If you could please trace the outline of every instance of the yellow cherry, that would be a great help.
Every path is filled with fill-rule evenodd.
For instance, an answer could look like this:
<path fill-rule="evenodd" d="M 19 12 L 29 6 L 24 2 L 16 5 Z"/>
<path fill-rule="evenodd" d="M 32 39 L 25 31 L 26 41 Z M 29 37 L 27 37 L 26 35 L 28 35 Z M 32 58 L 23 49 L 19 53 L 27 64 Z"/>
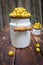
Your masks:
<path fill-rule="evenodd" d="M 37 28 L 37 26 L 33 25 L 33 28 Z"/>
<path fill-rule="evenodd" d="M 23 14 L 27 14 L 27 11 L 24 11 Z"/>
<path fill-rule="evenodd" d="M 12 16 L 13 14 L 14 13 L 10 13 L 9 16 Z"/>
<path fill-rule="evenodd" d="M 40 47 L 40 44 L 38 43 L 37 42 L 35 46 L 37 47 Z"/>
<path fill-rule="evenodd" d="M 19 8 L 15 8 L 14 11 L 17 11 L 18 9 Z"/>
<path fill-rule="evenodd" d="M 28 17 L 31 17 L 31 15 L 32 14 L 28 13 Z"/>
<path fill-rule="evenodd" d="M 40 25 L 40 22 L 38 22 L 38 25 Z"/>
<path fill-rule="evenodd" d="M 9 51 L 8 54 L 9 56 L 13 56 L 14 54 L 14 52 L 13 51 Z"/>
<path fill-rule="evenodd" d="M 22 12 L 21 17 L 24 17 L 24 14 Z"/>
<path fill-rule="evenodd" d="M 40 24 L 41 29 L 42 27 L 42 25 Z"/>
<path fill-rule="evenodd" d="M 38 52 L 40 52 L 40 48 L 36 48 L 36 52 L 40 53 Z"/>
<path fill-rule="evenodd" d="M 33 24 L 36 25 L 37 25 L 37 23 Z"/>
<path fill-rule="evenodd" d="M 25 14 L 25 17 L 29 17 L 28 14 Z"/>
<path fill-rule="evenodd" d="M 19 13 L 15 16 L 20 17 L 20 13 Z"/>

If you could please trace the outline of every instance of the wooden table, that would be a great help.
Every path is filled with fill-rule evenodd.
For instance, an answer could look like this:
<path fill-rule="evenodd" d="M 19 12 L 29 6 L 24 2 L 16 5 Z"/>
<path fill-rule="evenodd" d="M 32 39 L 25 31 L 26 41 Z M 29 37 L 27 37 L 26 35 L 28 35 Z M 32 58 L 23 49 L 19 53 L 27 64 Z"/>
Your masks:
<path fill-rule="evenodd" d="M 40 36 L 35 36 L 31 34 L 31 41 L 30 46 L 29 46 L 26 48 L 22 49 L 18 49 L 14 48 L 11 44 L 10 33 L 9 32 L 9 28 L 10 27 L 6 26 L 3 31 L 0 32 L 0 65 L 43 65 L 43 57 L 41 53 L 36 53 L 35 51 L 35 47 L 36 41 L 40 43 L 42 52 L 43 52 L 43 31 Z M 11 49 L 14 53 L 14 56 L 13 57 L 9 57 L 8 53 Z"/>

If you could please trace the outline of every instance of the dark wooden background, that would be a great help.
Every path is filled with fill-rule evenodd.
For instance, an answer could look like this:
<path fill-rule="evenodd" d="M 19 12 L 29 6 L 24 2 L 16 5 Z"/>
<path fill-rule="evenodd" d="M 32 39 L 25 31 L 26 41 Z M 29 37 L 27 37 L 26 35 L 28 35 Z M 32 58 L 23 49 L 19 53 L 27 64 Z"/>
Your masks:
<path fill-rule="evenodd" d="M 4 28 L 3 27 L 9 23 L 10 21 L 9 14 L 13 9 L 13 8 L 17 7 L 21 7 L 21 6 L 27 9 L 27 11 L 30 11 L 32 15 L 32 23 L 36 21 L 36 19 L 40 21 L 41 21 L 42 24 L 42 20 L 41 7 L 41 0 L 0 0 L 0 30 Z"/>

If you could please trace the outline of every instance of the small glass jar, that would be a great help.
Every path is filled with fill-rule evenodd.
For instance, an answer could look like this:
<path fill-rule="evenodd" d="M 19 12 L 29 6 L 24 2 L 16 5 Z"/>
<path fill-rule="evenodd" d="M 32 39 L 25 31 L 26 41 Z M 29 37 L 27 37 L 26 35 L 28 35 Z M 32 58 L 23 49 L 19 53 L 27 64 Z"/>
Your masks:
<path fill-rule="evenodd" d="M 24 48 L 30 45 L 30 35 L 32 34 L 30 33 L 31 31 L 29 30 L 29 28 L 31 28 L 31 22 L 30 22 L 30 19 L 31 19 L 31 14 L 26 11 L 26 9 L 23 8 L 23 7 L 19 7 L 14 9 L 14 11 L 10 14 L 11 22 L 9 23 L 10 24 L 10 34 L 11 34 L 11 41 L 13 46 L 17 48 Z M 16 28 L 16 31 L 14 30 Z M 17 30 L 18 28 L 19 30 Z M 28 31 L 27 28 L 28 28 Z M 24 31 L 25 28 L 25 31 Z M 18 13 L 17 12 L 18 12 Z M 18 15 L 19 14 L 19 15 Z M 29 15 L 29 16 L 28 15 Z M 28 17 L 27 17 L 28 16 Z M 22 30 L 22 31 L 21 30 Z"/>
<path fill-rule="evenodd" d="M 41 34 L 41 30 L 42 26 L 39 22 L 34 24 L 33 25 L 33 29 L 32 33 L 35 35 L 40 35 Z"/>
<path fill-rule="evenodd" d="M 33 32 L 31 32 L 35 35 L 40 35 L 41 33 L 41 29 L 37 29 L 33 28 Z"/>

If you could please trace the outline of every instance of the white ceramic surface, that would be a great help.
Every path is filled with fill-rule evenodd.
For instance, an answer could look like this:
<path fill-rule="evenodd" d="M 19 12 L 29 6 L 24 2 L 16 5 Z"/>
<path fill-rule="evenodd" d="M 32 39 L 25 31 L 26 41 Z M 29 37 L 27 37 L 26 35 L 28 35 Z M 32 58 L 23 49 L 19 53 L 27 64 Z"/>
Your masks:
<path fill-rule="evenodd" d="M 30 18 L 27 18 L 23 19 L 11 19 L 12 24 L 13 22 L 16 23 L 25 23 L 30 22 Z"/>
<path fill-rule="evenodd" d="M 30 42 L 30 31 L 20 32 L 16 31 L 15 33 L 13 29 L 15 27 L 31 27 L 31 23 L 30 23 L 29 19 L 26 19 L 26 21 L 19 21 L 16 25 L 16 22 L 15 24 L 13 20 L 13 23 L 11 20 L 10 24 L 10 28 L 11 40 L 13 46 L 17 48 L 24 48 L 28 46 L 29 46 Z"/>
<path fill-rule="evenodd" d="M 38 29 L 33 29 L 33 31 L 32 31 L 34 35 L 40 35 L 41 31 L 41 29 L 36 30 Z"/>

